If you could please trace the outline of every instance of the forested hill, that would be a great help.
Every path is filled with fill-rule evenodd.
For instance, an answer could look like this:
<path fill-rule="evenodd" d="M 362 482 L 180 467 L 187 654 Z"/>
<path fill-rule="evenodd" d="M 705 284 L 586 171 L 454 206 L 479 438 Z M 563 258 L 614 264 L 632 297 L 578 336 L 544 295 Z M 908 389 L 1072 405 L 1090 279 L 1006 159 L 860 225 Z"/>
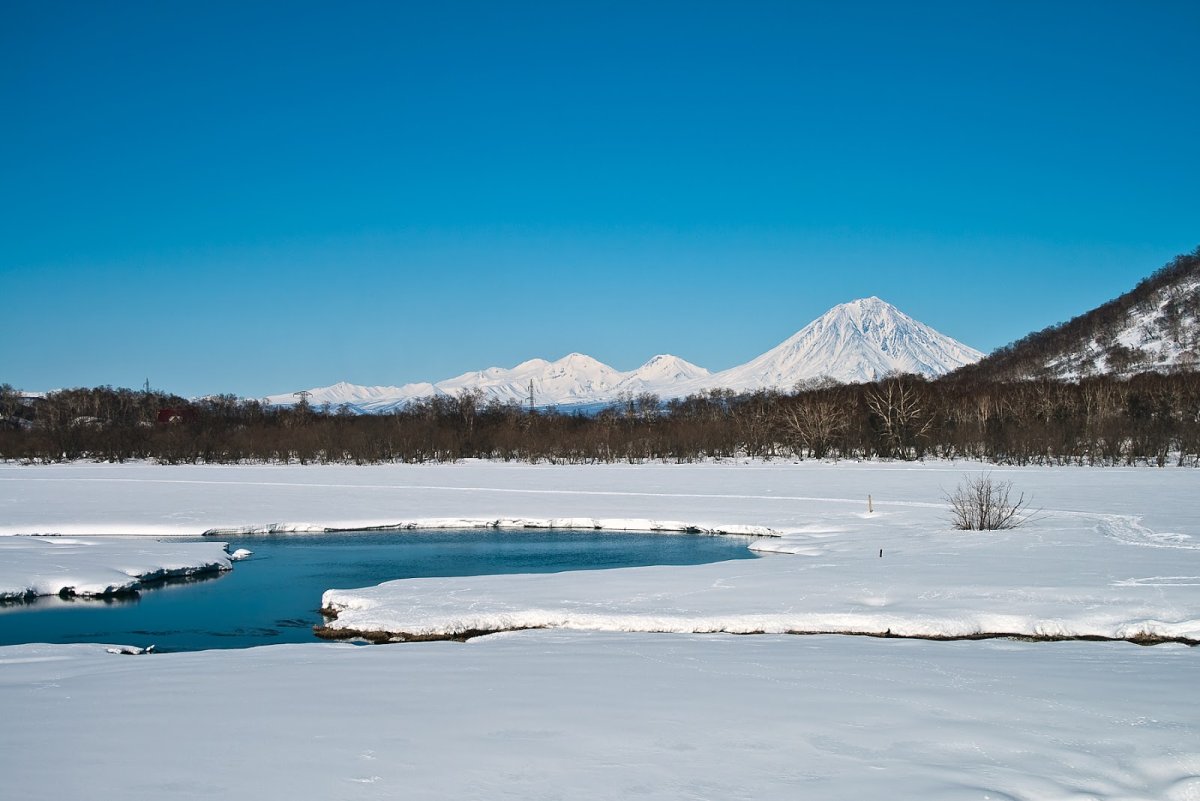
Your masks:
<path fill-rule="evenodd" d="M 1197 371 L 1200 367 L 1200 246 L 1194 252 L 1179 256 L 1119 297 L 1066 322 L 1038 331 L 994 352 L 978 362 L 962 367 L 946 377 L 950 381 L 1007 381 L 1040 378 L 1074 380 L 1096 375 L 1128 376 L 1144 372 Z"/>

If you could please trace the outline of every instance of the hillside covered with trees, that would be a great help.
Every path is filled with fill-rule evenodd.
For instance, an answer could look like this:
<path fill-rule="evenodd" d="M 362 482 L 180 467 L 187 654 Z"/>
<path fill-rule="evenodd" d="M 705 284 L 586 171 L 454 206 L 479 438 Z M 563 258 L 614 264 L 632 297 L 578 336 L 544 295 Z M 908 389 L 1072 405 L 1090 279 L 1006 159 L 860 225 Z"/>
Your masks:
<path fill-rule="evenodd" d="M 951 374 L 950 379 L 971 382 L 1052 378 L 1071 380 L 1104 374 L 1126 377 L 1147 371 L 1166 372 L 1193 371 L 1200 368 L 1200 247 L 1188 254 L 1182 254 L 1119 297 L 1071 320 L 1030 334 Z"/>

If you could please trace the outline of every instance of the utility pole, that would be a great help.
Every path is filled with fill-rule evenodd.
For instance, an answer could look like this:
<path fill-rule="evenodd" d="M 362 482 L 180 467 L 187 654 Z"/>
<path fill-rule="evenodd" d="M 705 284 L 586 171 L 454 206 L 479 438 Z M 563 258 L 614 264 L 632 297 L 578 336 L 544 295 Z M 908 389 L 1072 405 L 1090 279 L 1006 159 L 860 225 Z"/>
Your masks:
<path fill-rule="evenodd" d="M 293 396 L 296 396 L 300 398 L 299 405 L 307 405 L 307 398 L 311 396 L 312 392 L 305 390 L 293 393 Z"/>
<path fill-rule="evenodd" d="M 150 384 L 148 376 L 145 381 L 144 387 L 144 391 L 146 395 L 150 395 Z"/>
<path fill-rule="evenodd" d="M 535 411 L 534 402 L 535 404 L 534 395 L 534 381 L 531 379 L 529 383 L 529 410 L 531 414 Z"/>

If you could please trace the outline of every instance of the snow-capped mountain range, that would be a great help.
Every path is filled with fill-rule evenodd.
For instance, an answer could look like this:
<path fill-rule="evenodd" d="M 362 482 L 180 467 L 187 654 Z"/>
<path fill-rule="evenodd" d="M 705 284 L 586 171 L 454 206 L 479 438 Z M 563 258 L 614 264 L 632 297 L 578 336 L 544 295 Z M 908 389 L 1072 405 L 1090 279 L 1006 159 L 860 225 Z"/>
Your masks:
<path fill-rule="evenodd" d="M 802 380 L 824 377 L 847 383 L 870 381 L 894 372 L 937 376 L 983 358 L 983 354 L 922 324 L 875 296 L 836 306 L 779 345 L 747 363 L 715 374 L 673 355 L 658 355 L 633 371 L 621 372 L 586 355 L 573 353 L 553 362 L 534 358 L 509 369 L 494 367 L 433 383 L 370 387 L 344 383 L 307 390 L 309 404 L 338 406 L 345 404 L 360 412 L 386 412 L 419 398 L 478 390 L 491 400 L 528 402 L 531 382 L 536 406 L 568 406 L 612 402 L 628 394 L 652 393 L 664 398 L 682 397 L 709 389 L 725 388 L 740 392 L 768 389 L 790 390 Z M 298 399 L 291 392 L 267 397 L 272 404 L 292 404 Z"/>

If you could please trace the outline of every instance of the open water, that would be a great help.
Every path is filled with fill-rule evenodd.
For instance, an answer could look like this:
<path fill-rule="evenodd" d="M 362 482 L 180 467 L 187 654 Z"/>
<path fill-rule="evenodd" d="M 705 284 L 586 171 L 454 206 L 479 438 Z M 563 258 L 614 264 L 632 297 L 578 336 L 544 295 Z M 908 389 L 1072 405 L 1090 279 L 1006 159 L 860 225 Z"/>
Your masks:
<path fill-rule="evenodd" d="M 658 565 L 697 564 L 754 557 L 747 538 L 734 536 L 529 529 L 507 531 L 471 529 L 272 535 L 226 538 L 230 551 L 246 547 L 255 555 L 235 564 L 234 570 L 202 579 L 167 583 L 141 591 L 137 597 L 108 600 L 40 598 L 33 602 L 0 606 L 0 644 L 94 642 L 155 647 L 163 652 L 315 641 L 311 628 L 323 620 L 318 610 L 324 590 L 362 587 L 402 578 L 538 573 Z"/>

